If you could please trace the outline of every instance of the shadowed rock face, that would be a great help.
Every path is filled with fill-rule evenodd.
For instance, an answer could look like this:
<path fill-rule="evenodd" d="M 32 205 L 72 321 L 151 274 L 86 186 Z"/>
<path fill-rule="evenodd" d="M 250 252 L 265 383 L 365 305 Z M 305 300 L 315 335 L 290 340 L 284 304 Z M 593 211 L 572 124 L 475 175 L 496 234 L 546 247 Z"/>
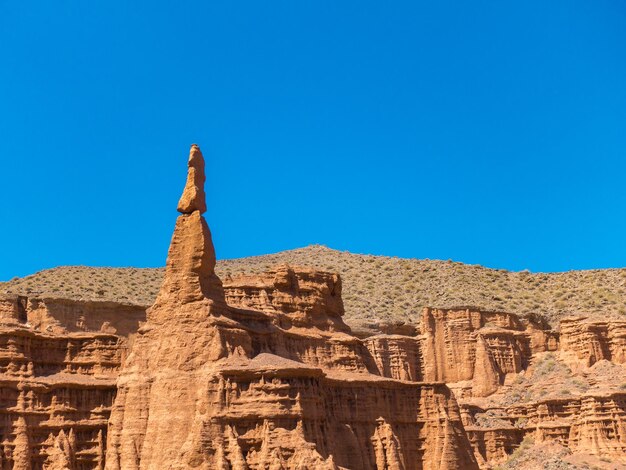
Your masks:
<path fill-rule="evenodd" d="M 494 392 L 503 384 L 507 374 L 516 374 L 527 368 L 531 360 L 532 353 L 557 350 L 557 335 L 528 319 L 523 322 L 515 315 L 511 313 L 482 311 L 476 308 L 462 307 L 447 309 L 424 308 L 421 325 L 423 352 L 422 360 L 424 369 L 424 377 L 428 380 L 440 380 L 450 383 L 469 381 L 472 396 L 487 396 Z"/>
<path fill-rule="evenodd" d="M 562 320 L 561 325 L 561 335 L 562 351 L 570 353 L 573 359 L 583 360 L 589 367 L 601 360 L 607 360 L 621 364 L 626 363 L 626 321 L 591 321 L 584 317 L 570 317 Z"/>

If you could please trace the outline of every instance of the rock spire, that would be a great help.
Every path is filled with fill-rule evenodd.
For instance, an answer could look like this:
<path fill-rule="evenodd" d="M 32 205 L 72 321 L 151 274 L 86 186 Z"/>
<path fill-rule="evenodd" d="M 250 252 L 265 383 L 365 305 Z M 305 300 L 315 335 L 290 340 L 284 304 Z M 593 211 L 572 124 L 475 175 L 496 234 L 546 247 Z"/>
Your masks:
<path fill-rule="evenodd" d="M 205 173 L 205 164 L 203 156 L 198 145 L 192 144 L 190 151 L 188 162 L 188 172 L 186 184 L 182 195 L 178 204 L 178 211 L 183 214 L 190 214 L 196 211 L 203 213 L 207 211 L 204 187 L 206 178 Z"/>
<path fill-rule="evenodd" d="M 214 272 L 216 258 L 210 230 L 202 214 L 206 209 L 204 186 L 205 179 L 204 166 L 204 159 L 199 147 L 194 143 L 190 150 L 187 181 L 177 209 L 181 214 L 177 219 L 168 254 L 166 266 L 166 274 L 156 301 L 148 314 L 155 320 L 159 313 L 170 315 L 171 311 L 165 306 L 170 305 L 182 305 L 192 302 L 209 299 L 220 304 L 225 304 L 224 295 L 221 282 Z"/>

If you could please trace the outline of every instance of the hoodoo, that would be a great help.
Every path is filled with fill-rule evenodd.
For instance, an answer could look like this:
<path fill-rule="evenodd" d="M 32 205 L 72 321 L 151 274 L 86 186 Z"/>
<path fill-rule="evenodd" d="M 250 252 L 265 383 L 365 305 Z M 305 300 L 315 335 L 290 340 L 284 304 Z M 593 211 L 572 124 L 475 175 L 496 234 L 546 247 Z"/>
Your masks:
<path fill-rule="evenodd" d="M 187 181 L 182 195 L 178 204 L 178 211 L 183 214 L 190 214 L 198 210 L 202 215 L 207 209 L 204 189 L 205 179 L 205 164 L 203 156 L 198 146 L 194 143 L 191 147 L 188 163 L 188 170 Z"/>
<path fill-rule="evenodd" d="M 210 230 L 202 214 L 206 209 L 204 186 L 205 179 L 203 154 L 195 143 L 191 148 L 189 157 L 187 182 L 177 208 L 181 214 L 177 220 L 167 259 L 165 277 L 155 303 L 148 313 L 149 318 L 157 322 L 163 319 L 161 315 L 165 316 L 187 314 L 204 316 L 209 314 L 209 310 L 226 307 L 221 281 L 215 274 L 216 257 Z M 204 306 L 196 305 L 181 311 L 180 307 L 193 302 L 204 302 Z"/>
<path fill-rule="evenodd" d="M 154 305 L 147 312 L 148 323 L 140 328 L 133 347 L 118 381 L 118 393 L 112 413 L 106 468 L 129 470 L 141 468 L 186 468 L 197 460 L 195 456 L 199 451 L 200 427 L 203 415 L 207 413 L 207 394 L 205 380 L 213 361 L 225 355 L 222 338 L 214 326 L 214 317 L 221 317 L 226 307 L 222 286 L 214 271 L 216 259 L 209 228 L 201 213 L 206 210 L 204 191 L 204 160 L 199 148 L 194 144 L 190 151 L 187 182 L 178 209 L 181 213 L 177 220 L 167 258 L 165 278 Z"/>
<path fill-rule="evenodd" d="M 165 278 L 155 304 L 149 309 L 145 326 L 140 327 L 117 383 L 118 391 L 109 422 L 106 468 L 110 470 L 167 469 L 385 469 L 470 469 L 478 467 L 463 427 L 458 407 L 448 387 L 440 382 L 416 382 L 383 377 L 365 343 L 350 334 L 349 328 L 343 323 L 341 303 L 332 297 L 341 294 L 338 276 L 323 276 L 310 271 L 288 268 L 288 286 L 279 280 L 271 281 L 258 292 L 264 309 L 227 306 L 222 285 L 214 272 L 215 256 L 210 231 L 201 213 L 206 209 L 204 193 L 204 161 L 198 146 L 191 147 L 187 183 L 178 207 L 180 211 L 168 255 Z M 281 298 L 270 300 L 268 292 Z"/>

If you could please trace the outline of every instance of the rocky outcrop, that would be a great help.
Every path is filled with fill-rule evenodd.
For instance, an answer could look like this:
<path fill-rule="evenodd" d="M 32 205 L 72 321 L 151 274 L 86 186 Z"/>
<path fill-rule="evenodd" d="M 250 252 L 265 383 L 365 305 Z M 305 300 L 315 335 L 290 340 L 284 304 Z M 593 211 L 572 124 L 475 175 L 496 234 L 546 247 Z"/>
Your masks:
<path fill-rule="evenodd" d="M 520 445 L 525 434 L 523 430 L 518 429 L 511 425 L 507 425 L 487 428 L 477 426 L 467 425 L 465 429 L 472 446 L 477 460 L 482 468 L 489 468 L 494 465 L 504 462 Z"/>
<path fill-rule="evenodd" d="M 573 417 L 568 440 L 568 447 L 577 450 L 582 450 L 596 455 L 609 457 L 626 462 L 626 391 L 603 396 L 586 396 L 581 398 L 578 413 Z"/>
<path fill-rule="evenodd" d="M 424 381 L 423 361 L 421 349 L 421 341 L 417 338 L 398 335 L 377 335 L 365 339 L 364 342 L 376 365 L 377 373 L 382 376 L 405 381 Z"/>
<path fill-rule="evenodd" d="M 594 371 L 585 369 L 601 360 L 623 364 L 624 321 L 593 322 L 581 317 L 562 320 L 560 334 L 549 329 L 535 318 L 519 318 L 514 315 L 489 312 L 466 308 L 444 309 L 426 308 L 421 326 L 420 355 L 425 378 L 444 380 L 449 383 L 460 403 L 465 431 L 480 465 L 485 468 L 505 461 L 527 436 L 537 443 L 558 443 L 573 452 L 598 456 L 616 461 L 626 461 L 624 441 L 626 394 L 619 382 L 620 366 L 615 371 L 607 366 L 608 374 L 619 374 L 612 386 Z M 520 373 L 533 375 L 536 358 L 549 351 L 556 353 L 535 373 L 546 374 L 562 360 L 581 373 L 595 389 L 572 394 L 572 379 L 559 385 L 560 398 L 542 397 L 558 384 L 548 381 L 535 400 L 527 403 L 512 404 L 510 385 Z M 496 392 L 495 396 L 486 401 L 480 398 L 490 396 Z M 563 373 L 570 370 L 564 363 Z M 487 405 L 476 406 L 483 400 Z M 402 364 L 412 363 L 403 359 Z"/>
<path fill-rule="evenodd" d="M 178 204 L 178 211 L 184 214 L 191 214 L 196 210 L 201 214 L 206 211 L 206 199 L 204 190 L 205 178 L 205 165 L 203 156 L 198 146 L 194 143 L 191 147 L 188 162 L 188 171 L 186 184 Z"/>
<path fill-rule="evenodd" d="M 349 330 L 341 318 L 345 314 L 341 294 L 341 280 L 337 274 L 317 271 L 307 268 L 282 265 L 269 272 L 258 275 L 244 275 L 226 279 L 224 285 L 226 300 L 229 305 L 237 308 L 255 310 L 272 314 L 281 313 L 286 315 L 285 319 L 294 326 L 307 327 L 314 327 L 324 330 L 345 332 Z"/>
<path fill-rule="evenodd" d="M 566 397 L 558 399 L 550 399 L 486 410 L 469 404 L 461 404 L 461 411 L 466 432 L 480 464 L 485 467 L 503 462 L 521 443 L 525 437 L 531 438 L 535 443 L 553 442 L 569 448 L 573 452 L 595 455 L 618 462 L 626 462 L 626 391 L 603 394 L 589 394 L 579 397 Z"/>
<path fill-rule="evenodd" d="M 588 394 L 582 396 L 542 401 L 521 405 L 511 406 L 506 409 L 506 413 L 512 423 L 523 429 L 524 433 L 531 436 L 537 441 L 555 441 L 574 450 L 626 462 L 626 392 L 615 392 L 604 394 Z"/>
<path fill-rule="evenodd" d="M 426 380 L 439 380 L 449 383 L 471 381 L 471 385 L 466 388 L 472 396 L 485 396 L 491 394 L 503 383 L 507 374 L 518 373 L 527 368 L 534 352 L 556 349 L 557 343 L 555 335 L 530 318 L 522 319 L 513 314 L 501 312 L 487 312 L 474 308 L 463 308 L 445 309 L 424 308 L 421 325 L 424 365 L 424 376 Z"/>
<path fill-rule="evenodd" d="M 146 309 L 140 306 L 123 304 L 107 301 L 100 302 L 92 301 L 73 300 L 58 298 L 42 298 L 11 295 L 0 297 L 0 323 L 27 325 L 35 330 L 51 333 L 62 334 L 73 332 L 99 331 L 126 337 L 134 333 L 146 318 Z"/>
<path fill-rule="evenodd" d="M 617 363 L 626 363 L 626 321 L 591 321 L 585 317 L 571 317 L 561 320 L 561 351 L 583 362 L 587 367 L 603 359 Z"/>
<path fill-rule="evenodd" d="M 6 295 L 4 296 L 0 296 L 0 322 L 4 324 L 15 324 L 24 323 L 27 321 L 26 306 L 28 301 L 27 297 L 15 295 Z"/>
<path fill-rule="evenodd" d="M 26 327 L 17 325 L 12 327 L 0 326 L 0 405 L 3 417 L 0 427 L 3 445 L 0 457 L 1 468 L 25 469 L 48 468 L 101 468 L 104 464 L 104 447 L 109 415 L 116 392 L 115 380 L 126 350 L 126 340 L 114 335 L 99 333 L 70 333 L 63 336 L 38 332 Z"/>
<path fill-rule="evenodd" d="M 13 295 L 0 298 L 0 407 L 3 418 L 0 422 L 0 436 L 2 440 L 0 451 L 0 468 L 25 470 L 29 469 L 102 469 L 104 464 L 106 437 L 110 412 L 116 393 L 116 379 L 127 351 L 128 338 L 145 318 L 145 309 L 109 302 L 82 301 L 50 298 L 34 298 Z"/>
<path fill-rule="evenodd" d="M 148 312 L 148 323 L 140 328 L 118 382 L 118 393 L 110 420 L 106 462 L 106 469 L 259 468 L 447 469 L 476 468 L 476 463 L 461 424 L 458 407 L 448 388 L 442 383 L 422 383 L 382 377 L 366 346 L 341 321 L 340 279 L 284 267 L 263 278 L 229 281 L 227 292 L 235 308 L 226 305 L 224 289 L 214 273 L 215 259 L 209 231 L 199 209 L 189 213 L 183 210 L 177 222 L 168 256 L 165 280 L 155 304 Z"/>

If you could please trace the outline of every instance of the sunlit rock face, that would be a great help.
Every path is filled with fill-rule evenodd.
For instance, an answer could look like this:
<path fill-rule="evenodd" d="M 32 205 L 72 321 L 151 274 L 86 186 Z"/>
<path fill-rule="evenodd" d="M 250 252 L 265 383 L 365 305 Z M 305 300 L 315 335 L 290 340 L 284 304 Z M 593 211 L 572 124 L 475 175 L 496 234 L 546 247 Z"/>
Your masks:
<path fill-rule="evenodd" d="M 476 463 L 453 396 L 443 383 L 417 383 L 408 375 L 399 380 L 386 376 L 366 345 L 352 334 L 342 320 L 341 283 L 338 276 L 282 266 L 269 275 L 227 282 L 229 307 L 221 281 L 214 275 L 215 255 L 208 227 L 201 213 L 205 205 L 198 195 L 204 193 L 197 188 L 201 153 L 193 146 L 188 178 L 168 256 L 165 279 L 155 304 L 148 310 L 148 322 L 140 328 L 118 381 L 118 392 L 111 415 L 106 456 L 106 469 L 266 468 L 445 469 L 475 468 Z"/>
<path fill-rule="evenodd" d="M 109 416 L 116 394 L 116 380 L 128 346 L 128 335 L 146 315 L 144 310 L 119 304 L 72 301 L 9 296 L 0 299 L 0 407 L 3 417 L 0 423 L 0 434 L 2 441 L 0 448 L 0 469 L 57 469 L 104 468 L 106 437 Z"/>

